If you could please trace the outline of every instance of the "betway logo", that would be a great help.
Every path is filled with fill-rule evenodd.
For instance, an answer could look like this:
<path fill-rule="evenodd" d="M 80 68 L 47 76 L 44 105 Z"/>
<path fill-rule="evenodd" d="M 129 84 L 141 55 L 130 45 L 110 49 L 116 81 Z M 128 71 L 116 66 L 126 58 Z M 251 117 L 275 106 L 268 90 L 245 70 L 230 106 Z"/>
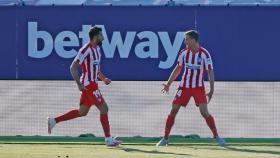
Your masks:
<path fill-rule="evenodd" d="M 113 58 L 118 51 L 120 58 L 128 58 L 129 54 L 132 53 L 131 49 L 133 49 L 136 56 L 142 59 L 149 58 L 159 58 L 159 41 L 163 45 L 164 51 L 160 53 L 165 53 L 167 57 L 165 61 L 159 61 L 158 67 L 162 69 L 167 69 L 171 67 L 174 63 L 183 41 L 183 32 L 177 32 L 175 38 L 172 43 L 170 38 L 167 32 L 161 32 L 144 31 L 140 32 L 132 31 L 128 31 L 123 39 L 119 31 L 113 31 L 111 40 L 109 40 L 107 35 L 106 30 L 104 25 L 99 25 L 103 31 L 104 39 L 102 47 L 105 57 L 106 58 Z M 77 52 L 74 48 L 69 50 L 69 47 L 76 47 L 80 46 L 79 38 L 82 39 L 82 45 L 86 44 L 89 40 L 88 31 L 91 25 L 82 25 L 82 31 L 79 31 L 78 36 L 72 31 L 63 31 L 57 34 L 55 37 L 48 32 L 42 30 L 38 30 L 38 26 L 37 22 L 28 22 L 28 56 L 34 58 L 44 58 L 50 55 L 54 49 L 58 56 L 65 58 L 72 58 L 76 56 Z M 41 39 L 44 43 L 44 47 L 40 50 L 38 50 L 38 39 Z M 136 37 L 140 40 L 145 40 L 136 44 L 134 49 L 132 46 Z M 67 50 L 63 49 L 68 46 Z"/>

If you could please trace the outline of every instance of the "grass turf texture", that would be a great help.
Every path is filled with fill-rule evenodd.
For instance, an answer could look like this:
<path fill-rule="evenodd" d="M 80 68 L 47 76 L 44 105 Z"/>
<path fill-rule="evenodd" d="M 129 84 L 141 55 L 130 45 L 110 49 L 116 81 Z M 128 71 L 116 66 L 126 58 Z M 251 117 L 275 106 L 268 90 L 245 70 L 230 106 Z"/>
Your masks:
<path fill-rule="evenodd" d="M 280 157 L 280 138 L 268 138 L 264 139 L 256 138 L 229 138 L 225 140 L 229 143 L 226 147 L 218 147 L 213 139 L 193 137 L 172 136 L 170 139 L 170 145 L 167 147 L 156 147 L 154 146 L 160 138 L 127 137 L 118 138 L 124 141 L 124 144 L 116 148 L 107 148 L 104 144 L 104 139 L 100 137 L 88 136 L 86 135 L 81 137 L 62 137 L 26 136 L 0 136 L 0 158 L 77 158 L 93 158 L 97 157 L 128 158 L 155 158 L 180 157 L 203 158 L 213 157 L 214 158 L 225 158 L 223 157 L 232 158 L 256 158 L 261 157 L 272 158 Z"/>

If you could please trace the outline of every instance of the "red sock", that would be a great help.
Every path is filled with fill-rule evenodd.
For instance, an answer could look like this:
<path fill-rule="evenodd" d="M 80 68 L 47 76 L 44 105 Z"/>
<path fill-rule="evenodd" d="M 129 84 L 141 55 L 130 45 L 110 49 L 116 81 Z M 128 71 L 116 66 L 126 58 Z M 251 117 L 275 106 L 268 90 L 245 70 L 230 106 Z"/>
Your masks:
<path fill-rule="evenodd" d="M 169 114 L 166 120 L 166 124 L 165 129 L 164 139 L 168 139 L 170 132 L 175 121 L 175 117 L 174 117 L 170 115 Z"/>
<path fill-rule="evenodd" d="M 211 115 L 206 118 L 205 119 L 208 126 L 211 130 L 213 134 L 213 136 L 215 139 L 218 135 L 215 123 L 214 119 Z"/>
<path fill-rule="evenodd" d="M 70 120 L 75 118 L 80 117 L 79 111 L 76 109 L 77 110 L 72 110 L 66 113 L 55 118 L 56 123 L 58 123 L 62 121 L 65 121 Z"/>
<path fill-rule="evenodd" d="M 105 136 L 106 137 L 110 137 L 111 136 L 110 133 L 110 127 L 108 119 L 108 117 L 107 113 L 105 114 L 100 114 L 100 121 L 102 125 Z"/>

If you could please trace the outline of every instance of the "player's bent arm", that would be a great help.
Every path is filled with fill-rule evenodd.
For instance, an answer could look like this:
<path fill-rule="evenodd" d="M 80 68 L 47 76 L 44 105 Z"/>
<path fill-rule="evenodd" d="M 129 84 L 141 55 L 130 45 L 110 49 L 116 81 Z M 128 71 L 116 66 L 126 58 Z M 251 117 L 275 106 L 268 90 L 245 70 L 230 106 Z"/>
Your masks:
<path fill-rule="evenodd" d="M 111 83 L 111 80 L 106 77 L 101 71 L 99 71 L 98 76 L 99 79 L 103 81 L 103 83 L 107 85 Z"/>
<path fill-rule="evenodd" d="M 176 79 L 180 73 L 182 68 L 182 65 L 177 65 L 172 72 L 166 84 L 168 86 L 170 86 L 175 79 L 176 81 Z"/>
<path fill-rule="evenodd" d="M 208 70 L 208 76 L 210 83 L 210 92 L 212 92 L 213 94 L 214 90 L 214 84 L 215 80 L 214 71 L 212 70 Z"/>
<path fill-rule="evenodd" d="M 75 81 L 76 81 L 77 85 L 81 85 L 81 83 L 79 79 L 78 72 L 79 62 L 77 61 L 73 61 L 70 67 L 70 71 L 72 76 Z"/>

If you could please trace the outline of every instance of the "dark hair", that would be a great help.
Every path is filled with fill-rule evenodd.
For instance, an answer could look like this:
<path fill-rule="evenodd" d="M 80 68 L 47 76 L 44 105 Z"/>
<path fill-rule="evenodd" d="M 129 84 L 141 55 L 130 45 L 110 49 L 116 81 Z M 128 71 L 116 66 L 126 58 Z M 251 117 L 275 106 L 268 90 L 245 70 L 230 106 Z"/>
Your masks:
<path fill-rule="evenodd" d="M 89 32 L 89 36 L 90 40 L 92 40 L 94 36 L 100 35 L 99 34 L 102 30 L 100 27 L 94 26 L 90 28 Z"/>
<path fill-rule="evenodd" d="M 190 30 L 186 32 L 185 31 L 185 35 L 187 35 L 191 38 L 196 40 L 197 42 L 199 39 L 199 33 L 195 30 Z"/>

